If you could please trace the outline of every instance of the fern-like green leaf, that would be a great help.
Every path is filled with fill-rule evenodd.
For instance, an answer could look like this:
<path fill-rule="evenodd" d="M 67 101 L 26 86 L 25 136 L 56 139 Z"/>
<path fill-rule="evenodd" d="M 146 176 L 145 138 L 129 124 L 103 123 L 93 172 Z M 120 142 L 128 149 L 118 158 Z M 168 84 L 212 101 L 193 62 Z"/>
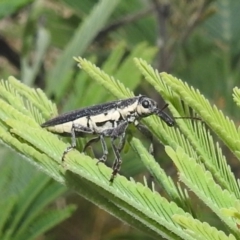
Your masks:
<path fill-rule="evenodd" d="M 168 239 L 187 239 L 191 240 L 187 234 L 183 234 L 181 229 L 170 219 L 174 212 L 182 214 L 185 212 L 174 204 L 167 201 L 158 194 L 149 190 L 148 188 L 142 185 L 127 181 L 124 177 L 118 176 L 114 182 L 114 186 L 109 184 L 109 178 L 111 174 L 111 170 L 102 164 L 96 166 L 96 161 L 82 154 L 77 151 L 73 151 L 68 154 L 63 165 L 61 163 L 61 156 L 67 145 L 61 141 L 54 135 L 41 128 L 36 124 L 29 125 L 24 114 L 21 113 L 22 108 L 12 106 L 11 112 L 6 110 L 10 105 L 3 101 L 7 107 L 2 107 L 5 114 L 4 121 L 4 125 L 8 128 L 0 130 L 0 137 L 5 144 L 12 147 L 34 164 L 58 181 L 64 183 L 68 184 L 75 181 L 76 177 L 72 176 L 79 176 L 84 180 L 85 184 L 92 186 L 83 189 L 81 184 L 76 186 L 75 190 L 85 197 L 102 206 L 108 211 L 123 220 L 129 222 L 134 226 L 149 233 L 153 236 L 164 236 Z M 21 219 L 22 213 L 16 218 L 14 226 Z M 20 96 L 12 94 L 13 100 Z M 70 174 L 66 175 L 65 170 L 75 175 Z M 34 121 L 33 116 L 29 116 L 28 118 Z M 8 89 L 4 90 L 9 94 Z"/>
<path fill-rule="evenodd" d="M 221 208 L 228 208 L 235 205 L 237 202 L 240 203 L 238 199 L 232 194 L 226 190 L 222 190 L 218 184 L 214 180 L 210 172 L 205 170 L 203 166 L 187 156 L 182 149 L 179 148 L 175 151 L 167 146 L 166 151 L 173 161 L 179 170 L 180 174 L 180 179 L 207 205 L 218 215 L 221 220 L 227 224 L 233 231 L 237 231 L 236 222 L 222 214 Z"/>
<path fill-rule="evenodd" d="M 233 90 L 233 99 L 238 106 L 240 106 L 240 89 L 237 87 L 236 86 Z"/>
<path fill-rule="evenodd" d="M 42 107 L 38 106 L 38 94 L 30 94 L 30 90 L 18 90 L 18 85 L 12 80 L 10 84 L 3 81 L 0 93 L 2 106 L 0 110 L 0 137 L 5 144 L 13 148 L 54 179 L 68 186 L 86 198 L 120 219 L 149 234 L 157 239 L 161 236 L 170 239 L 213 239 L 220 237 L 227 239 L 239 239 L 237 221 L 232 217 L 227 217 L 223 210 L 239 206 L 239 185 L 230 169 L 218 143 L 215 143 L 209 131 L 201 121 L 195 122 L 185 119 L 177 120 L 177 128 L 170 128 L 156 116 L 146 118 L 144 122 L 161 143 L 169 145 L 166 150 L 179 171 L 180 180 L 206 204 L 226 226 L 226 230 L 232 234 L 228 236 L 224 233 L 206 224 L 193 219 L 190 215 L 197 217 L 199 213 L 194 208 L 194 203 L 188 194 L 187 190 L 182 188 L 179 184 L 175 185 L 173 181 L 159 166 L 140 141 L 133 137 L 131 143 L 134 149 L 142 161 L 168 194 L 169 201 L 158 194 L 154 189 L 150 190 L 147 186 L 128 180 L 120 175 L 116 177 L 113 184 L 108 183 L 112 170 L 102 164 L 96 165 L 97 160 L 83 154 L 78 151 L 71 151 L 66 156 L 63 164 L 61 160 L 64 151 L 68 145 L 56 136 L 39 126 L 39 121 L 44 120 L 47 115 L 42 115 L 46 104 L 46 109 L 56 111 L 49 101 L 44 96 Z M 222 138 L 223 131 L 229 131 L 229 135 L 224 141 L 229 147 L 233 142 L 232 137 L 236 136 L 234 125 L 215 108 L 211 106 L 201 94 L 180 81 L 167 74 L 160 74 L 154 70 L 142 60 L 136 60 L 137 65 L 146 78 L 162 95 L 165 100 L 170 103 L 169 107 L 174 116 L 187 116 L 192 114 L 189 106 Z M 120 82 L 109 76 L 91 63 L 81 58 L 75 58 L 81 68 L 87 72 L 95 81 L 101 84 L 114 96 L 118 98 L 127 98 L 135 95 Z M 26 203 L 25 209 L 37 194 L 37 191 Z M 39 210 L 33 207 L 32 220 Z M 220 124 L 224 125 L 222 132 L 219 128 Z M 22 212 L 15 220 L 19 221 Z M 238 150 L 235 145 L 234 150 L 235 154 Z M 210 120 L 217 121 L 209 124 Z M 20 103 L 15 103 L 16 99 Z"/>
<path fill-rule="evenodd" d="M 194 239 L 199 240 L 236 240 L 236 238 L 231 234 L 228 236 L 222 231 L 217 230 L 216 228 L 209 225 L 208 223 L 204 222 L 203 223 L 196 219 L 194 219 L 190 216 L 186 216 L 174 215 L 173 217 L 176 222 L 177 222 L 182 226 L 186 228 L 186 231 L 194 237 Z"/>
<path fill-rule="evenodd" d="M 83 69 L 96 81 L 101 84 L 110 92 L 116 97 L 121 99 L 134 96 L 132 92 L 128 89 L 119 81 L 114 80 L 114 78 L 109 76 L 100 69 L 85 59 L 80 58 L 82 57 L 75 58 L 77 57 L 73 58 L 80 64 L 78 66 Z"/>
<path fill-rule="evenodd" d="M 185 116 L 191 113 L 185 110 L 190 106 L 195 111 L 199 114 L 204 121 L 203 124 L 207 123 L 214 131 L 218 132 L 220 129 L 224 129 L 225 133 L 220 136 L 224 137 L 223 141 L 229 141 L 230 137 L 233 144 L 233 141 L 235 146 L 238 140 L 236 126 L 228 118 L 223 116 L 222 112 L 211 106 L 207 99 L 196 90 L 190 87 L 185 83 L 165 73 L 160 74 L 144 61 L 142 60 L 134 59 L 137 65 L 146 78 L 164 98 L 170 104 L 169 108 L 175 116 Z M 169 128 L 165 130 L 170 137 L 164 139 L 165 143 L 175 148 L 179 145 L 192 157 L 196 159 L 200 159 L 212 173 L 222 187 L 227 188 L 232 191 L 238 198 L 240 194 L 239 184 L 236 180 L 227 163 L 225 156 L 223 155 L 218 143 L 214 143 L 213 139 L 209 131 L 200 123 L 195 123 L 191 124 L 188 120 L 176 120 L 179 128 L 184 135 L 180 134 L 176 135 L 177 131 Z M 157 125 L 152 129 L 158 137 L 159 136 L 156 130 Z M 233 148 L 232 150 L 237 156 L 238 152 Z M 180 99 L 184 100 L 184 104 L 178 100 Z M 212 123 L 208 124 L 208 120 Z M 190 143 L 192 147 L 189 148 Z"/>

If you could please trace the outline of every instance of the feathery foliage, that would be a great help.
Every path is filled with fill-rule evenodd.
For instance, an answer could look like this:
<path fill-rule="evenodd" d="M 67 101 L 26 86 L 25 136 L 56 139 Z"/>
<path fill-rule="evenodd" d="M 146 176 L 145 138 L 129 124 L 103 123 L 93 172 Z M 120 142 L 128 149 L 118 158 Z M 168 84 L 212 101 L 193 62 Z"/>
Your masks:
<path fill-rule="evenodd" d="M 71 151 L 66 157 L 64 164 L 61 163 L 62 154 L 68 145 L 55 135 L 41 128 L 39 124 L 57 114 L 56 109 L 41 91 L 30 89 L 16 80 L 12 77 L 7 81 L 1 80 L 0 137 L 4 143 L 23 155 L 33 164 L 57 181 L 68 186 L 84 197 L 120 219 L 145 232 L 157 239 L 161 237 L 168 239 L 185 239 L 189 240 L 200 239 L 240 239 L 238 225 L 239 219 L 235 213 L 240 205 L 239 200 L 239 182 L 234 176 L 221 149 L 220 144 L 215 142 L 211 132 L 216 134 L 237 157 L 239 156 L 239 134 L 233 122 L 228 118 L 215 106 L 211 106 L 201 93 L 181 81 L 166 73 L 159 73 L 141 59 L 135 59 L 136 65 L 149 83 L 153 85 L 169 105 L 170 110 L 175 117 L 191 115 L 201 117 L 202 121 L 198 121 L 183 119 L 176 119 L 177 123 L 176 127 L 170 128 L 156 116 L 151 116 L 144 121 L 159 142 L 166 145 L 166 152 L 173 161 L 179 173 L 180 182 L 187 186 L 191 193 L 180 183 L 175 184 L 173 179 L 169 177 L 149 153 L 139 140 L 133 137 L 130 143 L 140 159 L 146 166 L 154 177 L 156 184 L 160 185 L 166 192 L 166 198 L 156 192 L 154 183 L 151 190 L 146 184 L 136 183 L 132 178 L 130 182 L 119 174 L 112 185 L 108 182 L 112 171 L 103 164 L 96 165 L 96 160 L 77 151 Z M 135 95 L 124 84 L 105 73 L 87 60 L 80 58 L 75 58 L 81 68 L 98 83 L 116 98 L 127 98 Z M 203 216 L 203 210 L 198 208 L 198 204 L 204 204 L 208 207 L 205 213 L 210 212 L 219 222 L 219 226 L 212 226 L 207 217 Z M 238 96 L 235 90 L 235 97 L 237 100 Z"/>

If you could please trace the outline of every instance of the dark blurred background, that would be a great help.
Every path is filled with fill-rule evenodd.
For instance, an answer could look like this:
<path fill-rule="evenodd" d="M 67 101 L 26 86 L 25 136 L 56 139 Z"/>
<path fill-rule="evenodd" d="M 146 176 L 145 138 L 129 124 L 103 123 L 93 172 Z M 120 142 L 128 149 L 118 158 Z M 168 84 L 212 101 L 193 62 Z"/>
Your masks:
<path fill-rule="evenodd" d="M 56 103 L 60 112 L 103 102 L 113 99 L 101 86 L 97 86 L 85 73 L 78 70 L 72 56 L 80 56 L 88 59 L 122 82 L 137 94 L 144 94 L 153 98 L 163 105 L 162 99 L 151 86 L 146 83 L 134 65 L 133 58 L 140 57 L 146 60 L 158 70 L 167 72 L 185 81 L 202 92 L 211 101 L 237 122 L 238 111 L 232 100 L 232 90 L 234 86 L 238 86 L 240 81 L 240 28 L 239 24 L 240 0 L 234 0 L 133 0 L 129 1 L 105 0 L 100 1 L 94 0 L 12 0 L 8 1 L 0 1 L 0 75 L 3 80 L 12 75 L 31 87 L 39 87 L 43 89 L 52 101 Z M 65 204 L 73 203 L 78 207 L 70 218 L 41 235 L 38 239 L 85 239 L 89 240 L 106 239 L 151 239 L 111 216 L 107 213 L 72 192 L 66 191 L 53 202 L 51 207 L 58 206 L 59 198 Z M 6 194 L 1 194 L 0 198 L 5 198 L 15 194 L 16 189 L 22 189 L 31 179 L 30 173 L 34 175 L 35 168 L 17 156 L 1 145 L 0 149 L 1 181 L 5 183 L 0 185 Z M 146 176 L 150 182 L 151 178 L 141 163 L 137 161 L 136 154 L 130 150 L 125 155 L 121 173 L 127 177 L 131 176 L 140 181 Z M 157 147 L 155 157 L 172 177 L 177 176 L 171 162 L 167 158 L 159 143 L 154 143 Z M 95 152 L 98 156 L 98 146 L 94 146 Z M 112 165 L 110 156 L 107 165 Z M 145 141 L 143 136 L 138 134 L 139 138 Z M 238 168 L 232 167 L 237 174 Z M 146 147 L 150 144 L 146 140 Z"/>

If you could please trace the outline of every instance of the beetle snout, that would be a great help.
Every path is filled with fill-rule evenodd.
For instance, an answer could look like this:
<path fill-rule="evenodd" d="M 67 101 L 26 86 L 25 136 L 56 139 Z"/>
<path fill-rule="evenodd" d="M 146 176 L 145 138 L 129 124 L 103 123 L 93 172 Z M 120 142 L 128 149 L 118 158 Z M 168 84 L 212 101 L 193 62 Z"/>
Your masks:
<path fill-rule="evenodd" d="M 170 127 L 174 126 L 175 124 L 174 118 L 173 120 L 168 114 L 161 110 L 159 110 L 156 112 L 156 116 L 157 115 Z"/>

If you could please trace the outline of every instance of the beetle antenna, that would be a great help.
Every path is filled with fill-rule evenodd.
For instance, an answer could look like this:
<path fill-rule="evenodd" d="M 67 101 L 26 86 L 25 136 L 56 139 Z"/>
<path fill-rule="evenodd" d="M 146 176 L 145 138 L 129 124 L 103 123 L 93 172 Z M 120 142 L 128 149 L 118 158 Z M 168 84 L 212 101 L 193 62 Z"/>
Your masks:
<path fill-rule="evenodd" d="M 157 111 L 157 114 L 167 125 L 171 127 L 175 125 L 175 123 L 174 119 L 182 119 L 197 120 L 202 121 L 202 119 L 198 117 L 173 117 L 171 118 L 168 114 L 164 112 L 164 108 L 165 109 L 167 108 L 169 104 L 165 104 L 161 109 Z"/>
<path fill-rule="evenodd" d="M 203 121 L 201 118 L 197 117 L 172 117 L 175 119 L 183 119 L 196 120 Z"/>

